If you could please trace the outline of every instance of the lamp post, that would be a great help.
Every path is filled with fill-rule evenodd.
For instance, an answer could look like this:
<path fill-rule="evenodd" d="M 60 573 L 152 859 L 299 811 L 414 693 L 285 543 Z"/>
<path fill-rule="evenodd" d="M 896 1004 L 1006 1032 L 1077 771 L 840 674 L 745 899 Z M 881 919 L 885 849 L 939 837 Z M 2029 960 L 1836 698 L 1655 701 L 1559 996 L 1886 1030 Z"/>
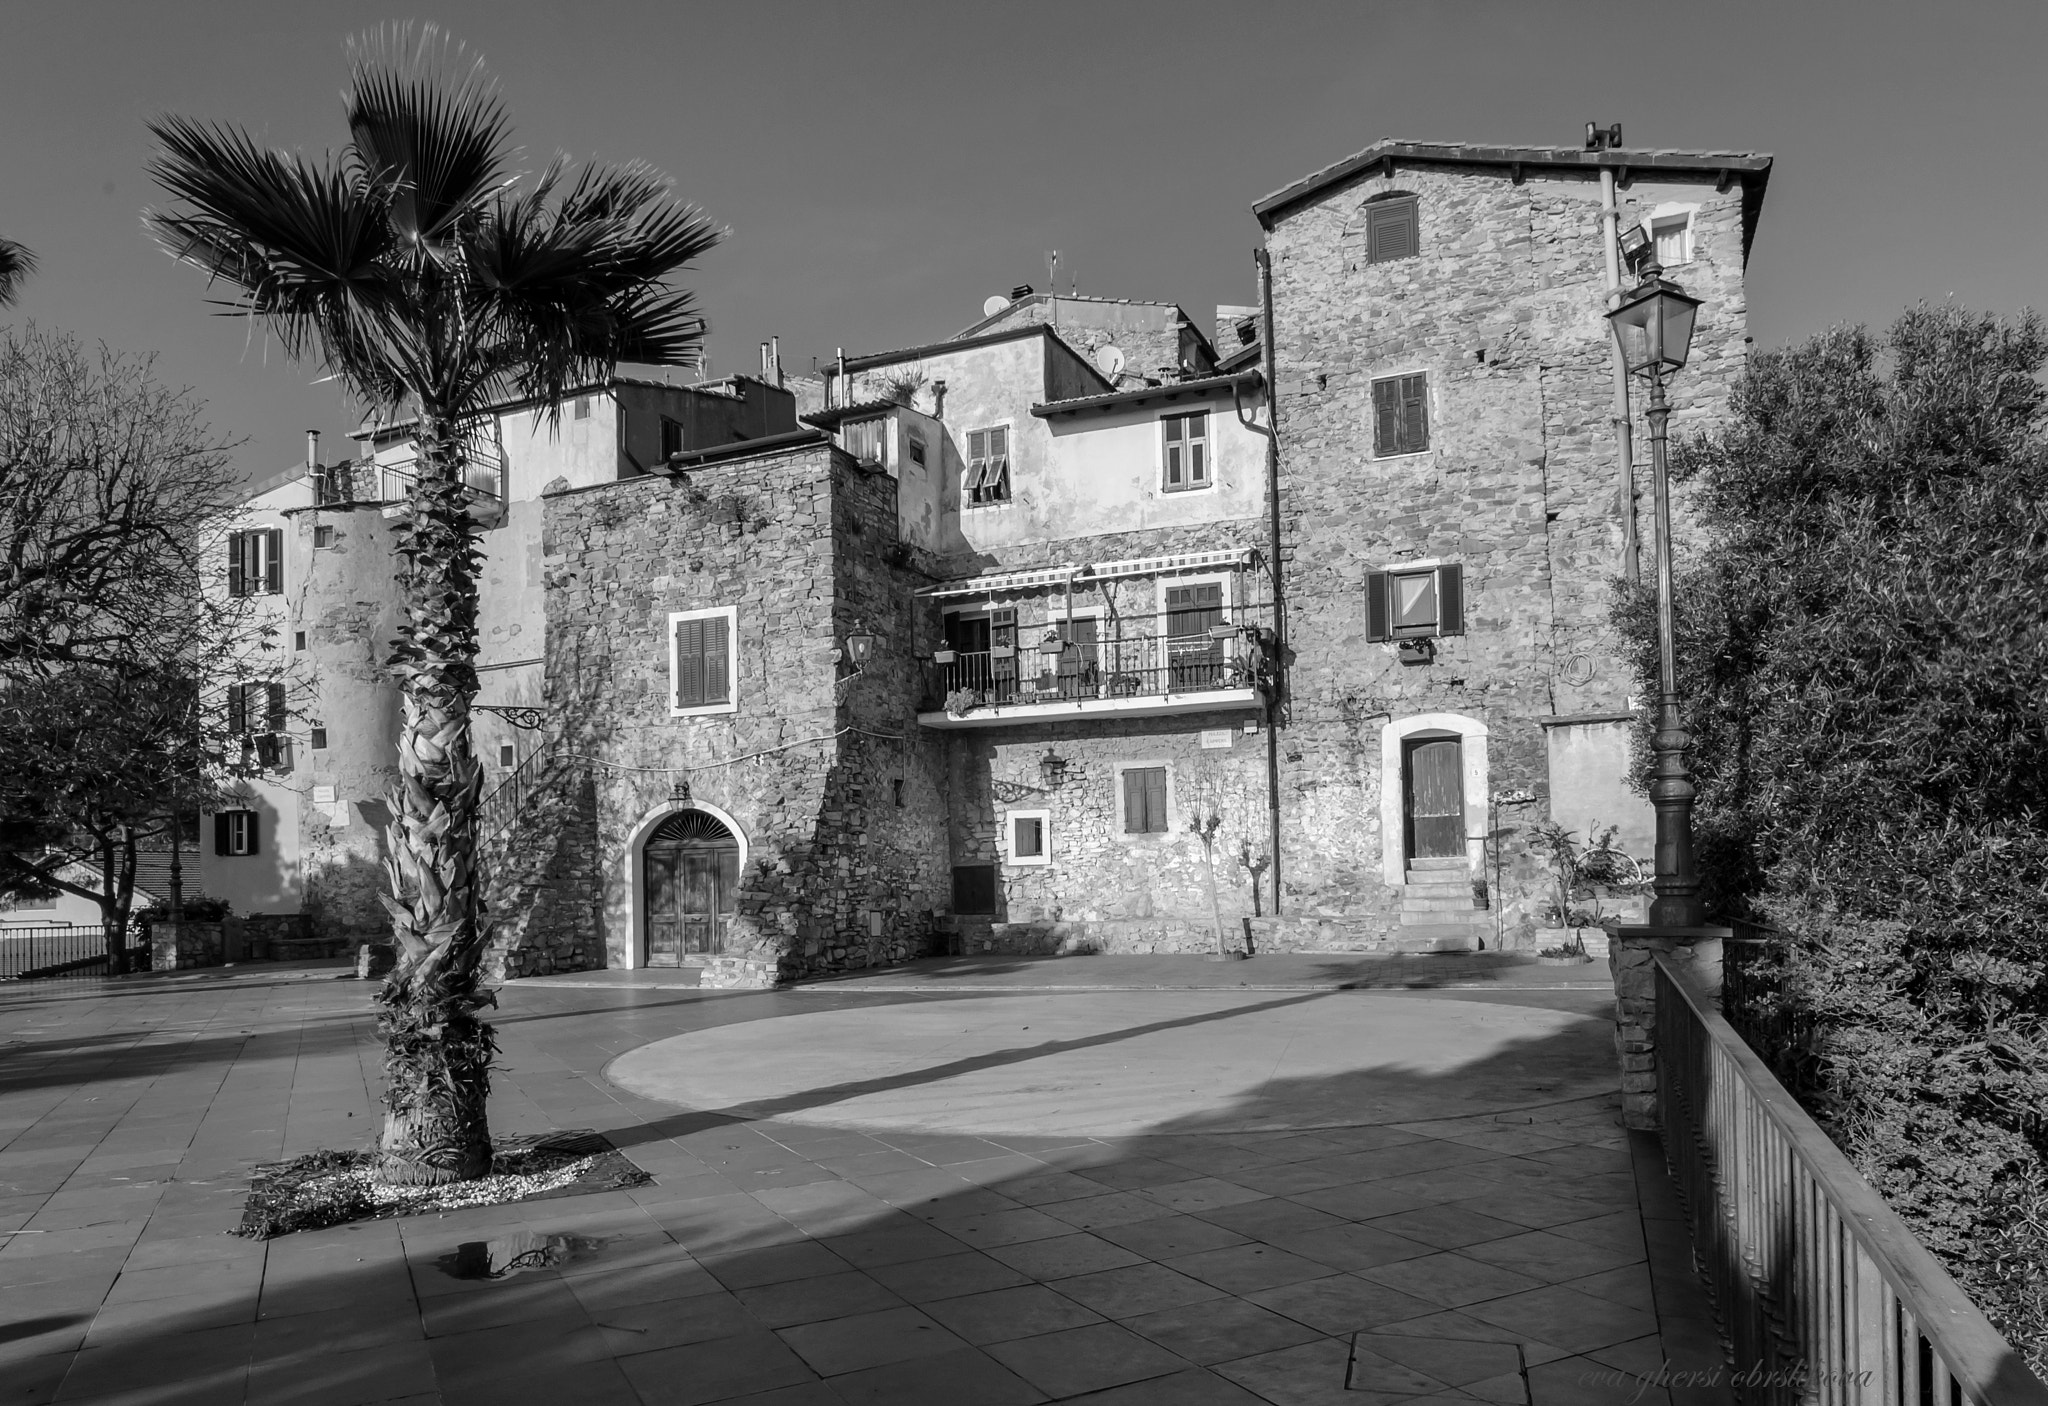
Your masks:
<path fill-rule="evenodd" d="M 1652 929 L 1696 928 L 1704 921 L 1693 848 L 1692 813 L 1696 790 L 1687 771 L 1684 754 L 1690 742 L 1680 719 L 1675 671 L 1675 618 L 1667 450 L 1668 405 L 1663 380 L 1685 365 L 1699 301 L 1665 278 L 1652 253 L 1639 285 L 1608 315 L 1630 373 L 1647 376 L 1651 387 L 1648 405 L 1653 470 L 1659 654 L 1659 698 L 1650 795 L 1656 818 L 1654 899 L 1648 916 Z"/>

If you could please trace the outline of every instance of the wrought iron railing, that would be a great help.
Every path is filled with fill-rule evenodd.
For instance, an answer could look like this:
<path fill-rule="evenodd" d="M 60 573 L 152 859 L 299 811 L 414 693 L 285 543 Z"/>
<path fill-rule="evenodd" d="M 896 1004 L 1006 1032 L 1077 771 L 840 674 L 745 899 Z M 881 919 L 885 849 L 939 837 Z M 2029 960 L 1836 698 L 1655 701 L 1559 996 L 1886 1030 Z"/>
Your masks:
<path fill-rule="evenodd" d="M 465 452 L 461 475 L 462 481 L 475 497 L 501 501 L 504 493 L 504 473 L 502 461 L 494 452 L 472 448 Z M 417 476 L 412 467 L 415 460 L 378 464 L 379 498 L 386 502 L 402 502 L 407 498 Z"/>
<path fill-rule="evenodd" d="M 1269 676 L 1265 655 L 1271 640 L 1269 606 L 1203 607 L 1148 615 L 1078 616 L 1071 620 L 1061 612 L 1003 627 L 1003 634 L 1014 634 L 1014 644 L 993 642 L 986 648 L 939 650 L 928 670 L 927 703 L 951 708 L 1139 698 L 1163 698 L 1257 688 Z"/>
<path fill-rule="evenodd" d="M 1656 959 L 1658 1100 L 1665 1153 L 1690 1218 L 1695 1251 L 1708 1280 L 1729 1361 L 1729 1383 L 1742 1403 L 1884 1403 L 1888 1406 L 2048 1406 L 2048 1391 L 1944 1270 L 1723 1017 L 1659 955 Z"/>
<path fill-rule="evenodd" d="M 496 788 L 483 797 L 479 806 L 476 833 L 479 840 L 490 841 L 511 827 L 530 799 L 552 779 L 550 764 L 555 754 L 542 750 L 533 752 L 515 767 Z"/>
<path fill-rule="evenodd" d="M 0 980 L 30 980 L 66 977 L 77 978 L 105 975 L 109 968 L 108 929 L 98 924 L 84 925 L 31 925 L 0 927 Z M 129 948 L 131 970 L 136 964 L 136 948 Z"/>

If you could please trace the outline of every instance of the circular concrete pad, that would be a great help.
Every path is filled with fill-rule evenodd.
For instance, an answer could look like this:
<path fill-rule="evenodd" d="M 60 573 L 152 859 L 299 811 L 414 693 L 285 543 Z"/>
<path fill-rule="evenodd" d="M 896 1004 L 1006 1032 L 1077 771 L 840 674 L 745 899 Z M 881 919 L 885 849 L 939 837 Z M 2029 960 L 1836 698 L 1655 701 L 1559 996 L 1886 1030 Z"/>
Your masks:
<path fill-rule="evenodd" d="M 1479 1115 L 1615 1092 L 1610 1025 L 1581 1015 L 1509 1004 L 1337 992 L 1295 993 L 1119 992 L 1012 995 L 858 1006 L 728 1025 L 653 1042 L 613 1060 L 606 1077 L 634 1093 L 698 1110 L 824 1126 L 979 1134 L 1113 1136 L 1162 1131 L 1211 1132 L 1355 1125 Z"/>

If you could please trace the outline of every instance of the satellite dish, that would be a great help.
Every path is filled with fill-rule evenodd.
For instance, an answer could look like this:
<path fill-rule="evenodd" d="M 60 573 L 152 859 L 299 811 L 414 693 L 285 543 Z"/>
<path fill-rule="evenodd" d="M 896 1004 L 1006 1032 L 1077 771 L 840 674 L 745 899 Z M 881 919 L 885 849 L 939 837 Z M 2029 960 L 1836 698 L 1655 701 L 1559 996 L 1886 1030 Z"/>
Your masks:
<path fill-rule="evenodd" d="M 1001 295 L 991 295 L 982 306 L 984 317 L 993 317 L 1008 307 L 1012 300 Z"/>
<path fill-rule="evenodd" d="M 1094 356 L 1095 363 L 1104 374 L 1112 378 L 1120 374 L 1126 364 L 1126 357 L 1122 350 L 1112 343 L 1105 343 L 1096 349 Z"/>

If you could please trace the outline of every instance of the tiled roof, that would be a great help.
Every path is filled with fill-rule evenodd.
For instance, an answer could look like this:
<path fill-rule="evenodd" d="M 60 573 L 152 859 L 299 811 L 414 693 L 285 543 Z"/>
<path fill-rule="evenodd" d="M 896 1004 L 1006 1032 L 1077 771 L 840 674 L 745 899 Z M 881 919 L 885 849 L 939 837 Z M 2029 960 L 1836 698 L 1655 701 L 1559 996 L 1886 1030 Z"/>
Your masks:
<path fill-rule="evenodd" d="M 981 329 L 998 320 L 1007 316 L 1019 306 L 1028 304 L 1037 305 L 1055 299 L 1059 301 L 1146 307 L 1171 308 L 1180 313 L 1183 319 L 1189 318 L 1186 309 L 1175 301 L 1100 297 L 1093 295 L 1034 293 L 1011 301 L 1005 308 L 980 320 L 958 334 L 956 339 L 979 335 Z"/>
<path fill-rule="evenodd" d="M 831 407 L 799 417 L 804 423 L 826 429 L 832 429 L 847 420 L 869 414 L 880 414 L 892 409 L 904 407 L 902 402 L 890 397 L 883 397 L 840 406 Z"/>
<path fill-rule="evenodd" d="M 1253 213 L 1268 227 L 1278 214 L 1327 188 L 1386 160 L 1515 167 L 1682 171 L 1713 174 L 1744 181 L 1745 193 L 1759 199 L 1774 158 L 1767 153 L 1633 148 L 1594 150 L 1575 147 L 1543 147 L 1474 143 L 1433 143 L 1384 138 L 1365 149 L 1275 191 L 1252 205 Z"/>
<path fill-rule="evenodd" d="M 1035 417 L 1046 418 L 1096 408 L 1108 409 L 1158 399 L 1173 399 L 1186 394 L 1199 394 L 1231 387 L 1235 384 L 1254 381 L 1260 376 L 1258 371 L 1250 370 L 1148 386 L 1096 395 L 1049 402 L 1033 406 L 1031 412 Z"/>
<path fill-rule="evenodd" d="M 1053 336 L 1052 330 L 1045 324 L 1032 324 L 969 337 L 964 336 L 902 349 L 846 357 L 848 371 L 862 370 L 947 352 L 954 352 L 1031 336 Z"/>

